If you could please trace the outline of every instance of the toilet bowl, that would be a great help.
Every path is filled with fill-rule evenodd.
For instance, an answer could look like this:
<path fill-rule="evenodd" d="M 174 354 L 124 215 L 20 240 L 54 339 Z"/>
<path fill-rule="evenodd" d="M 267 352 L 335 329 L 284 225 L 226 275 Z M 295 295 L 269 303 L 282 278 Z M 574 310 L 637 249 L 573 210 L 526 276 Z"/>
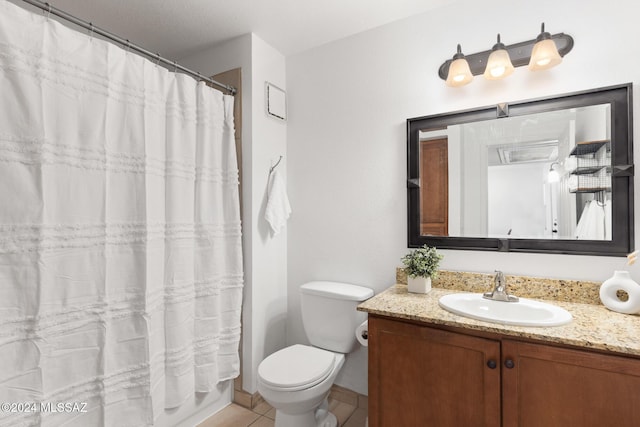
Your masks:
<path fill-rule="evenodd" d="M 328 395 L 337 375 L 344 364 L 346 354 L 353 350 L 358 344 L 355 338 L 355 328 L 366 319 L 366 314 L 356 310 L 356 306 L 361 302 L 373 296 L 373 291 L 367 287 L 334 282 L 311 282 L 301 286 L 301 304 L 304 329 L 311 345 L 296 344 L 275 352 L 263 360 L 258 367 L 258 391 L 267 402 L 276 409 L 275 427 L 337 427 L 337 418 L 328 411 Z"/>
<path fill-rule="evenodd" d="M 262 397 L 276 409 L 276 426 L 281 427 L 334 427 L 336 423 L 335 416 L 328 412 L 327 398 L 334 380 L 344 363 L 345 358 L 344 354 L 336 353 L 314 347 L 298 344 L 286 348 L 269 356 L 260 364 L 258 372 L 258 390 Z"/>

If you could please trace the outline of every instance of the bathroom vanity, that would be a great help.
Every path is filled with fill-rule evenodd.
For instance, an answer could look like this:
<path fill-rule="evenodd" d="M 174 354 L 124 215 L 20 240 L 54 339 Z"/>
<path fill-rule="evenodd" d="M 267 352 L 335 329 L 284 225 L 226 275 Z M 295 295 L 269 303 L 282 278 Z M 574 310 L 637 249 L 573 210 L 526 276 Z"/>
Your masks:
<path fill-rule="evenodd" d="M 461 290 L 436 288 L 427 294 L 409 294 L 404 285 L 395 285 L 360 305 L 358 309 L 369 313 L 369 421 L 370 427 L 397 426 L 505 426 L 545 426 L 637 426 L 640 422 L 640 316 L 630 316 L 612 312 L 600 305 L 581 302 L 552 301 L 557 305 L 571 312 L 574 320 L 566 325 L 555 327 L 523 327 L 484 322 L 456 315 L 440 308 L 437 301 L 440 297 Z M 569 294 L 581 293 L 563 283 L 561 287 Z M 554 295 L 566 300 L 568 296 Z"/>

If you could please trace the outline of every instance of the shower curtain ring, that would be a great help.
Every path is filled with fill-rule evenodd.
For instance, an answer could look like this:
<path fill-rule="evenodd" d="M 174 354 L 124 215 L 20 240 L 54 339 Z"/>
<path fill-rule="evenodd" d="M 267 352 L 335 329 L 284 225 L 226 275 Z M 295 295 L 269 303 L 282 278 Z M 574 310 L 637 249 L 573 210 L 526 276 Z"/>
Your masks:
<path fill-rule="evenodd" d="M 91 40 L 93 37 L 94 30 L 94 26 L 90 21 L 89 26 L 90 24 L 90 29 L 89 36 Z"/>
<path fill-rule="evenodd" d="M 175 74 L 177 71 L 177 62 L 175 59 L 173 62 L 174 68 L 173 72 L 174 71 Z"/>
<path fill-rule="evenodd" d="M 156 53 L 156 66 L 158 66 L 161 58 L 160 53 Z"/>
<path fill-rule="evenodd" d="M 51 10 L 52 8 L 50 3 L 44 3 L 46 4 L 48 9 L 47 10 L 47 14 L 46 19 L 48 20 L 50 16 L 51 12 Z"/>
<path fill-rule="evenodd" d="M 126 52 L 128 53 L 130 50 L 130 42 L 127 38 L 126 43 Z"/>

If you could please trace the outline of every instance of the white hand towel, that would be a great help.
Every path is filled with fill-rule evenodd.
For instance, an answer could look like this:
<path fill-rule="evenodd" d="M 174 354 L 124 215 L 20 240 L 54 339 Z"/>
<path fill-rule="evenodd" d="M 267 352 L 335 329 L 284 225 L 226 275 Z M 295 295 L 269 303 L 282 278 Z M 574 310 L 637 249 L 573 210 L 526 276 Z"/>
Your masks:
<path fill-rule="evenodd" d="M 605 211 L 604 206 L 599 204 L 597 201 L 593 200 L 591 209 L 592 213 L 592 229 L 590 237 L 590 240 L 603 240 L 605 237 Z"/>
<path fill-rule="evenodd" d="M 577 159 L 574 157 L 569 157 L 564 160 L 563 166 L 566 172 L 569 173 L 574 171 L 577 167 Z"/>
<path fill-rule="evenodd" d="M 586 240 L 588 236 L 588 230 L 590 218 L 589 210 L 591 209 L 591 201 L 588 201 L 585 205 L 581 214 L 576 230 L 576 238 L 582 240 Z"/>
<path fill-rule="evenodd" d="M 276 170 L 271 174 L 271 178 L 269 184 L 268 199 L 265 214 L 265 218 L 271 228 L 273 235 L 274 236 L 278 234 L 284 226 L 291 213 L 291 209 L 286 190 L 286 186 L 282 178 L 279 173 L 279 170 Z"/>

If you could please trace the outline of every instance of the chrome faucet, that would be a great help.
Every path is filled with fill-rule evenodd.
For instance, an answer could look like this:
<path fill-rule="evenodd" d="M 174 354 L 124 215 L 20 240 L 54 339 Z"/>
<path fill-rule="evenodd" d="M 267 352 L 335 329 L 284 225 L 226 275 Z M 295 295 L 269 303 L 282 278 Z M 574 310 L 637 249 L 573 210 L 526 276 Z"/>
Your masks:
<path fill-rule="evenodd" d="M 520 299 L 518 297 L 508 294 L 506 290 L 506 281 L 504 275 L 501 271 L 496 270 L 496 275 L 493 282 L 495 282 L 493 291 L 484 293 L 483 298 L 496 301 L 511 302 L 516 302 Z"/>

